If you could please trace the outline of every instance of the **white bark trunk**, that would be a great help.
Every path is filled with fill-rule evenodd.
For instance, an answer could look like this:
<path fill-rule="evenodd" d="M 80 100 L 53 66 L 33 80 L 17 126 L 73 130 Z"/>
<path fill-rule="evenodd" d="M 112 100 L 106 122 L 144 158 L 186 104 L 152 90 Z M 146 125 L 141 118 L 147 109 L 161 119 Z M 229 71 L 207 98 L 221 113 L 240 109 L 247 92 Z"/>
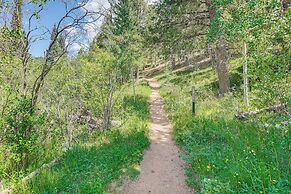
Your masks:
<path fill-rule="evenodd" d="M 244 57 L 243 72 L 244 88 L 244 102 L 246 106 L 249 106 L 249 91 L 248 76 L 248 71 L 247 56 L 247 45 L 244 41 Z"/>
<path fill-rule="evenodd" d="M 134 70 L 132 67 L 132 89 L 134 101 L 135 101 L 136 97 L 135 90 L 135 81 Z"/>

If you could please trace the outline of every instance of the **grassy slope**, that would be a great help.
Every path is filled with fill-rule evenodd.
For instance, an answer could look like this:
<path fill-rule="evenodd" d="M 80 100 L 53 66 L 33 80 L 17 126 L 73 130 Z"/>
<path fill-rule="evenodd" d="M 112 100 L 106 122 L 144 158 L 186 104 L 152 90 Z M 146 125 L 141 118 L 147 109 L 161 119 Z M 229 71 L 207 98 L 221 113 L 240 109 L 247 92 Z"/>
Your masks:
<path fill-rule="evenodd" d="M 38 176 L 33 179 L 26 185 L 19 185 L 18 190 L 14 193 L 105 193 L 109 184 L 124 174 L 133 175 L 139 174 L 134 170 L 134 166 L 142 159 L 142 151 L 149 145 L 148 134 L 148 122 L 149 118 L 148 99 L 150 93 L 150 89 L 147 84 L 142 84 L 137 87 L 137 96 L 135 102 L 132 96 L 128 95 L 124 100 L 127 105 L 129 115 L 131 115 L 126 124 L 119 128 L 113 129 L 103 133 L 97 134 L 91 138 L 91 143 L 77 145 L 70 150 L 65 154 L 61 163 L 51 169 L 45 170 Z"/>
<path fill-rule="evenodd" d="M 186 170 L 189 185 L 196 188 L 203 193 L 288 193 L 291 191 L 290 182 L 290 165 L 289 156 L 290 134 L 288 131 L 288 127 L 281 124 L 281 120 L 286 120 L 283 115 L 265 115 L 264 118 L 254 118 L 248 121 L 239 121 L 234 118 L 234 114 L 237 108 L 243 104 L 241 99 L 242 93 L 241 85 L 242 81 L 241 74 L 242 68 L 233 63 L 231 71 L 231 77 L 233 92 L 224 98 L 217 98 L 218 85 L 215 73 L 211 68 L 196 71 L 190 70 L 170 75 L 162 74 L 156 77 L 162 84 L 161 94 L 165 99 L 167 109 L 174 128 L 174 136 L 177 142 L 185 152 L 184 158 L 189 165 Z M 191 116 L 191 86 L 196 85 L 198 95 L 197 116 Z"/>

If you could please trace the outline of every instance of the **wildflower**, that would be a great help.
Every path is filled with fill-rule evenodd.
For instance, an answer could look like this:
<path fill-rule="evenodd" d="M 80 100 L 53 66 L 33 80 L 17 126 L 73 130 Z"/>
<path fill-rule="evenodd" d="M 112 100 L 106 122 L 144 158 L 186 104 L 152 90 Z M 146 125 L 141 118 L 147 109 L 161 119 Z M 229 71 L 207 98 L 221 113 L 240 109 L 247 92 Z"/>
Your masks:
<path fill-rule="evenodd" d="M 284 126 L 288 126 L 289 125 L 289 121 L 283 121 L 282 123 Z"/>
<path fill-rule="evenodd" d="M 275 126 L 278 130 L 279 128 L 280 130 L 281 126 L 280 124 L 276 124 Z"/>

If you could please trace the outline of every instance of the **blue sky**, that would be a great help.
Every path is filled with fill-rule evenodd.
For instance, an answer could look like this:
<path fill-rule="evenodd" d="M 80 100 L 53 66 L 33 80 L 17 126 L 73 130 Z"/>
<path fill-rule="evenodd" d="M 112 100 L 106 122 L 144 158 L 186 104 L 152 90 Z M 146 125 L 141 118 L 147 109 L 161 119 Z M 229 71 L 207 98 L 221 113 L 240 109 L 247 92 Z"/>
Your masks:
<path fill-rule="evenodd" d="M 45 6 L 45 10 L 41 13 L 40 18 L 39 20 L 34 21 L 34 25 L 36 25 L 42 29 L 36 31 L 34 34 L 43 34 L 41 33 L 45 31 L 44 27 L 51 30 L 54 24 L 64 15 L 65 11 L 64 7 L 61 3 L 55 2 L 50 2 Z M 33 43 L 30 51 L 33 56 L 43 56 L 44 52 L 47 48 L 49 44 L 50 35 L 46 34 L 44 38 L 46 39 L 42 40 L 38 40 L 37 42 Z M 24 27 L 25 25 L 27 28 L 27 17 L 25 19 L 25 16 L 29 15 L 31 15 L 30 14 L 28 10 L 32 7 L 28 6 L 30 7 L 26 7 L 25 11 L 26 13 L 27 10 L 27 15 L 24 13 Z"/>
<path fill-rule="evenodd" d="M 34 31 L 32 35 L 39 37 L 39 35 L 52 29 L 53 25 L 57 23 L 65 14 L 65 8 L 64 4 L 60 1 L 50 1 L 45 5 L 45 9 L 41 13 L 39 18 L 32 21 L 33 26 L 38 28 L 38 30 Z M 84 26 L 87 32 L 82 33 L 82 37 L 83 38 L 79 37 L 79 42 L 77 42 L 71 46 L 70 51 L 71 53 L 75 53 L 83 46 L 88 44 L 93 38 L 96 34 L 98 30 L 98 26 L 102 23 L 102 19 L 101 21 L 95 22 L 94 27 L 90 26 Z M 46 34 L 42 36 L 41 40 L 33 41 L 31 45 L 30 52 L 34 57 L 44 56 L 44 53 L 48 47 L 50 40 L 50 33 L 46 33 Z M 23 23 L 27 32 L 28 24 L 28 18 L 34 11 L 40 9 L 34 5 L 26 5 L 23 10 Z M 90 0 L 86 8 L 90 10 L 94 10 L 101 9 L 104 5 L 105 9 L 109 7 L 107 0 Z M 78 33 L 80 32 L 75 32 Z"/>
<path fill-rule="evenodd" d="M 52 31 L 51 30 L 54 24 L 58 22 L 65 14 L 65 7 L 63 2 L 59 0 L 51 0 L 46 3 L 45 8 L 41 13 L 39 19 L 33 21 L 33 25 L 39 28 L 32 35 L 38 35 L 42 34 L 48 30 Z M 81 33 L 77 31 L 72 35 L 79 36 L 79 41 L 72 45 L 69 50 L 71 54 L 75 53 L 81 48 L 88 45 L 92 40 L 96 34 L 102 22 L 102 20 L 97 21 L 99 22 L 95 22 L 94 27 L 88 25 L 83 27 L 87 30 Z M 35 57 L 44 56 L 44 53 L 48 47 L 50 40 L 50 34 L 46 33 L 41 40 L 36 41 L 31 44 L 30 53 Z M 109 8 L 109 4 L 107 0 L 89 0 L 88 5 L 85 7 L 90 11 L 95 11 L 99 9 L 105 10 Z M 33 5 L 26 5 L 23 10 L 23 22 L 25 29 L 27 29 L 28 23 L 28 18 L 34 11 L 39 9 Z M 148 0 L 149 3 L 157 2 L 159 0 Z M 67 2 L 75 2 L 72 0 L 64 0 Z"/>

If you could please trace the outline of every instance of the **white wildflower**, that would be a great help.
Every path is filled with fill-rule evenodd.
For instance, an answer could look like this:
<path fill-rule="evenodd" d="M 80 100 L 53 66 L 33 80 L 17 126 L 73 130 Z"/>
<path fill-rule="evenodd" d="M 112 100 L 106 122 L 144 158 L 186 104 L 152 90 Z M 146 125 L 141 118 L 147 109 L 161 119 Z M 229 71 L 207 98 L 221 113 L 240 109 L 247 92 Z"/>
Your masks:
<path fill-rule="evenodd" d="M 270 125 L 267 123 L 264 124 L 265 127 L 269 127 Z"/>

